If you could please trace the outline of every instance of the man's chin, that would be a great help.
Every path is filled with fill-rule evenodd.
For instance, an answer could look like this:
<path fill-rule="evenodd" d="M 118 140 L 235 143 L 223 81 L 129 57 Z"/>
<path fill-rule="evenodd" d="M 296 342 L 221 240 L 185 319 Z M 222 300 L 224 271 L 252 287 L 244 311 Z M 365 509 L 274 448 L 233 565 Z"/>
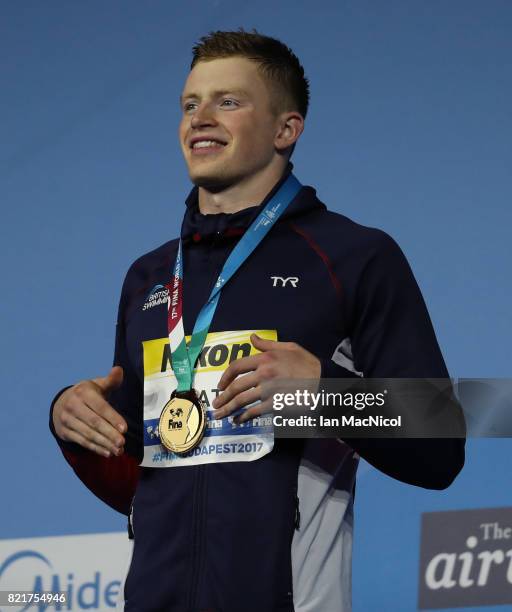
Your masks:
<path fill-rule="evenodd" d="M 210 172 L 191 172 L 189 173 L 192 183 L 198 187 L 200 187 L 212 192 L 219 192 L 229 187 L 234 182 L 221 173 Z"/>

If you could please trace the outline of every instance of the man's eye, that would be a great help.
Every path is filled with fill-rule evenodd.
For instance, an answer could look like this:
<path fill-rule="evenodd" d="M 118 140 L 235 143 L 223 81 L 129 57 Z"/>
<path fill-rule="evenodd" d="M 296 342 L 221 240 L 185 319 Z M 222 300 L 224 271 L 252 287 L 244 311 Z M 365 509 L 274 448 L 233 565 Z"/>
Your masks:
<path fill-rule="evenodd" d="M 190 110 L 194 105 L 194 103 L 186 103 L 183 108 L 184 111 L 186 112 Z"/>
<path fill-rule="evenodd" d="M 225 103 L 229 103 L 229 106 L 236 106 L 237 104 L 234 100 L 230 99 L 226 99 L 222 101 L 221 105 L 224 105 Z"/>

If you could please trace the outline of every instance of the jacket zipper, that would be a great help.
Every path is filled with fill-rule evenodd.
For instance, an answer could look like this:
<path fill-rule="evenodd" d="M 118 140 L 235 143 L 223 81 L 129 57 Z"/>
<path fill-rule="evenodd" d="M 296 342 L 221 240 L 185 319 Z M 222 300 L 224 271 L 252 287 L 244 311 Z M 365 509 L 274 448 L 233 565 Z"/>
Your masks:
<path fill-rule="evenodd" d="M 205 474 L 204 473 L 205 465 L 196 465 L 195 484 L 195 489 L 193 497 L 194 508 L 193 509 L 192 534 L 191 551 L 192 549 L 191 570 L 191 579 L 189 595 L 189 610 L 195 610 L 197 603 L 200 578 L 201 557 L 203 533 L 204 495 L 203 491 Z"/>
<path fill-rule="evenodd" d="M 202 554 L 205 524 L 205 493 L 206 471 L 207 465 L 196 465 L 193 499 L 194 506 L 193 511 L 193 530 L 191 547 L 192 551 L 191 572 L 191 584 L 189 594 L 189 606 L 190 610 L 196 610 L 198 603 L 198 598 L 201 580 Z M 211 257 L 212 253 L 218 246 L 220 235 L 220 231 L 216 231 L 209 248 L 205 250 L 208 254 L 208 263 L 212 261 Z"/>

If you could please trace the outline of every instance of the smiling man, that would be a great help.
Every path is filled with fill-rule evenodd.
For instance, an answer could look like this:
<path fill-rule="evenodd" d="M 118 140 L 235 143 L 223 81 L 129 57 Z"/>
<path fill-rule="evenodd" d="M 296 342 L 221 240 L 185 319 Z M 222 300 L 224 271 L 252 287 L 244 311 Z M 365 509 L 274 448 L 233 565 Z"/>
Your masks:
<path fill-rule="evenodd" d="M 186 82 L 180 101 L 183 113 L 179 131 L 180 141 L 192 182 L 199 187 L 199 209 L 204 214 L 221 213 L 233 213 L 261 202 L 283 175 L 290 149 L 303 131 L 304 119 L 286 90 L 276 84 L 269 85 L 261 73 L 261 65 L 244 57 L 234 56 L 196 62 Z M 306 113 L 308 93 L 306 87 L 302 93 L 302 113 Z"/>
<path fill-rule="evenodd" d="M 114 364 L 107 376 L 80 382 L 61 391 L 53 402 L 49 424 L 65 456 L 83 482 L 106 503 L 129 516 L 129 536 L 135 542 L 118 609 L 137 612 L 348 612 L 351 608 L 351 564 L 354 489 L 359 455 L 393 478 L 422 487 L 442 489 L 451 483 L 464 463 L 464 440 L 429 439 L 276 440 L 262 409 L 262 384 L 275 378 L 448 377 L 423 299 L 402 251 L 389 235 L 327 210 L 313 188 L 299 184 L 289 159 L 303 130 L 309 102 L 309 86 L 298 58 L 279 40 L 243 31 L 210 33 L 194 47 L 191 70 L 181 96 L 180 142 L 194 188 L 187 198 L 180 236 L 134 261 L 126 276 L 119 305 Z"/>

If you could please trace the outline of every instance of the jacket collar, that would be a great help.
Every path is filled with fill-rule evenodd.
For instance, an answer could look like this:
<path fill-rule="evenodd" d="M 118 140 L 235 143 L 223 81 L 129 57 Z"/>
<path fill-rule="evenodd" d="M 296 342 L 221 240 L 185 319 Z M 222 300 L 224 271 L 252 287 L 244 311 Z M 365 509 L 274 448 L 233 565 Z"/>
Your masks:
<path fill-rule="evenodd" d="M 281 178 L 274 186 L 261 203 L 241 210 L 234 213 L 225 213 L 203 214 L 199 211 L 198 202 L 198 186 L 193 188 L 186 199 L 186 209 L 182 225 L 181 236 L 184 241 L 192 240 L 197 243 L 214 235 L 218 237 L 227 238 L 237 235 L 241 236 L 284 182 L 293 170 L 293 164 L 289 162 Z M 311 187 L 303 186 L 284 212 L 280 220 L 297 216 L 315 208 L 326 208 L 316 197 L 316 191 Z"/>

